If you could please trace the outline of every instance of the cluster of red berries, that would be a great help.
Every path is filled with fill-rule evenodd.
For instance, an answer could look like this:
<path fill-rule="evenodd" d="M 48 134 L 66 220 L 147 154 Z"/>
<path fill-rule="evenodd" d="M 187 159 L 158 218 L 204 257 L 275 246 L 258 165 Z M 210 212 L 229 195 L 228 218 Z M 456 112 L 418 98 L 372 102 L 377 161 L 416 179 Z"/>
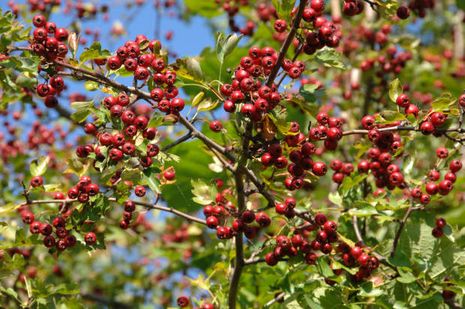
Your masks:
<path fill-rule="evenodd" d="M 376 146 L 371 148 L 367 152 L 367 156 L 370 160 L 362 159 L 358 164 L 358 171 L 361 173 L 368 173 L 370 170 L 375 179 L 375 184 L 380 189 L 386 186 L 390 191 L 396 187 L 405 188 L 407 187 L 399 166 L 393 163 L 393 155 L 397 153 L 402 146 L 401 138 L 399 134 L 387 131 L 378 131 L 380 127 L 375 124 L 375 118 L 369 115 L 362 118 L 362 125 L 365 129 L 369 130 L 368 135 L 369 140 Z M 382 189 L 376 193 L 381 193 Z"/>
<path fill-rule="evenodd" d="M 333 250 L 333 243 L 337 242 L 338 238 L 337 233 L 337 224 L 333 221 L 328 221 L 325 215 L 320 213 L 315 215 L 315 224 L 308 226 L 303 229 L 295 230 L 294 235 L 290 238 L 284 235 L 278 235 L 276 238 L 276 244 L 272 252 L 267 253 L 265 257 L 265 261 L 268 265 L 273 266 L 277 264 L 279 260 L 286 256 L 292 257 L 300 253 L 302 253 L 307 264 L 311 265 L 315 264 L 318 256 L 314 251 L 320 251 L 324 254 L 330 254 Z M 310 232 L 316 232 L 313 240 L 309 241 Z"/>
<path fill-rule="evenodd" d="M 343 11 L 344 14 L 348 16 L 353 16 L 358 15 L 362 13 L 364 9 L 364 1 L 362 0 L 344 0 Z"/>
<path fill-rule="evenodd" d="M 304 8 L 303 15 L 303 20 L 307 22 L 312 23 L 313 29 L 312 31 L 308 30 L 305 35 L 305 42 L 303 46 L 303 51 L 307 54 L 312 54 L 325 46 L 332 47 L 337 47 L 341 39 L 342 35 L 341 31 L 336 26 L 336 24 L 328 20 L 323 16 L 324 8 L 324 0 L 311 0 L 309 7 Z"/>
<path fill-rule="evenodd" d="M 453 185 L 457 178 L 456 174 L 462 167 L 462 162 L 458 160 L 452 160 L 449 164 L 449 171 L 444 175 L 444 179 L 438 183 L 434 182 L 440 180 L 441 174 L 438 170 L 434 169 L 429 172 L 427 176 L 429 180 L 425 185 L 424 192 L 418 187 L 412 189 L 410 193 L 413 198 L 420 201 L 420 203 L 424 204 L 428 204 L 431 200 L 431 196 L 439 193 L 441 195 L 446 195 L 453 190 Z M 442 147 L 438 149 L 438 157 L 443 159 L 447 157 L 447 149 Z"/>
<path fill-rule="evenodd" d="M 242 28 L 239 27 L 236 22 L 235 17 L 238 13 L 241 5 L 247 6 L 249 1 L 235 1 L 225 0 L 222 5 L 223 10 L 227 13 L 228 17 L 228 23 L 231 31 L 235 32 L 239 32 L 244 35 L 251 36 L 253 35 L 255 28 L 255 24 L 252 20 L 247 20 Z M 220 0 L 215 0 L 219 5 L 221 2 Z"/>
<path fill-rule="evenodd" d="M 38 121 L 34 121 L 30 130 L 27 135 L 28 140 L 28 147 L 31 149 L 38 149 L 42 145 L 48 145 L 50 146 L 54 144 L 56 140 L 55 134 L 56 132 L 60 133 L 60 138 L 62 133 L 66 133 L 59 128 L 49 129 L 45 125 Z"/>
<path fill-rule="evenodd" d="M 177 76 L 175 71 L 167 69 L 164 58 L 158 55 L 161 48 L 160 42 L 156 40 L 149 42 L 147 38 L 143 35 L 138 35 L 134 41 L 128 41 L 122 46 L 118 48 L 115 55 L 105 59 L 95 60 L 100 64 L 107 62 L 107 66 L 112 70 L 116 70 L 123 66 L 128 71 L 133 72 L 135 80 L 146 81 L 151 77 L 155 85 L 150 94 L 151 98 L 156 102 L 159 110 L 168 114 L 177 114 L 182 111 L 185 105 L 184 100 L 178 97 L 179 92 L 175 84 Z"/>
<path fill-rule="evenodd" d="M 274 18 L 277 18 L 277 14 L 276 9 L 273 5 L 272 3 L 262 2 L 261 2 L 257 5 L 256 10 L 256 12 L 261 22 L 267 22 Z"/>
<path fill-rule="evenodd" d="M 55 60 L 64 58 L 68 52 L 68 48 L 64 42 L 68 37 L 68 31 L 64 28 L 57 28 L 56 24 L 52 22 L 47 22 L 46 18 L 42 15 L 37 15 L 33 17 L 33 23 L 36 28 L 33 33 L 33 40 L 31 44 L 31 48 L 33 52 L 43 57 L 45 62 L 52 62 Z M 48 107 L 52 108 L 58 105 L 58 101 L 56 97 L 58 95 L 64 90 L 65 86 L 63 78 L 60 76 L 56 75 L 54 76 L 50 76 L 48 82 L 38 85 L 36 91 L 39 96 L 44 98 L 44 104 Z"/>
<path fill-rule="evenodd" d="M 189 238 L 189 225 L 185 223 L 184 223 L 180 226 L 168 225 L 167 224 L 165 233 L 162 236 L 162 240 L 166 243 L 181 243 L 187 241 Z"/>
<path fill-rule="evenodd" d="M 283 149 L 280 143 L 274 142 L 267 146 L 265 152 L 261 154 L 261 163 L 266 167 L 273 166 L 279 169 L 286 168 L 290 175 L 284 180 L 284 184 L 287 189 L 292 191 L 293 190 L 300 189 L 304 184 L 304 179 L 307 171 L 311 171 L 314 175 L 319 176 L 325 175 L 327 171 L 327 165 L 323 162 L 314 162 L 311 157 L 317 151 L 316 147 L 312 142 L 308 141 L 304 134 L 300 131 L 300 127 L 298 123 L 292 121 L 290 128 L 289 133 L 284 140 L 287 146 L 294 149 L 290 150 L 288 156 L 291 164 L 283 153 Z"/>
<path fill-rule="evenodd" d="M 249 0 L 231 1 L 233 0 L 214 0 L 219 5 L 221 5 L 223 10 L 227 13 L 228 17 L 228 21 L 231 31 L 235 32 L 239 32 L 244 35 L 250 36 L 253 35 L 256 25 L 251 19 L 246 20 L 245 24 L 242 28 L 237 25 L 235 18 L 239 12 L 241 7 L 247 7 L 250 5 Z M 268 22 L 273 18 L 277 18 L 277 14 L 275 8 L 271 3 L 261 2 L 256 6 L 256 13 L 259 19 L 263 22 Z"/>
<path fill-rule="evenodd" d="M 354 167 L 352 163 L 347 162 L 345 163 L 340 160 L 336 159 L 335 159 L 330 162 L 330 167 L 334 172 L 332 178 L 332 179 L 335 183 L 340 184 L 343 182 L 345 176 L 349 176 L 354 170 Z"/>
<path fill-rule="evenodd" d="M 68 48 L 64 42 L 68 39 L 68 31 L 64 28 L 58 28 L 55 23 L 47 21 L 43 15 L 37 15 L 33 17 L 33 25 L 36 27 L 33 32 L 33 40 L 31 44 L 31 48 L 33 52 L 39 55 L 44 57 L 49 62 L 54 60 L 58 58 L 64 58 L 68 52 Z"/>
<path fill-rule="evenodd" d="M 386 55 L 381 55 L 374 59 L 368 59 L 361 62 L 360 67 L 361 71 L 366 71 L 374 69 L 377 77 L 383 78 L 387 74 L 392 73 L 396 75 L 400 74 L 403 69 L 408 61 L 412 59 L 412 55 L 410 51 L 405 51 L 399 52 L 397 48 L 393 46 L 391 46 L 386 49 Z"/>
<path fill-rule="evenodd" d="M 445 219 L 443 218 L 437 218 L 435 224 L 436 225 L 432 230 L 432 234 L 435 238 L 439 238 L 443 236 L 444 234 L 444 233 L 443 229 L 446 227 L 447 223 Z"/>
<path fill-rule="evenodd" d="M 45 236 L 43 240 L 44 245 L 48 248 L 56 247 L 60 251 L 73 246 L 76 244 L 76 238 L 70 231 L 66 229 L 66 221 L 72 214 L 75 208 L 71 208 L 69 203 L 62 203 L 60 206 L 60 215 L 54 218 L 51 223 L 42 222 L 35 220 L 35 216 L 27 204 L 22 206 L 18 209 L 24 223 L 29 225 L 30 232 L 33 234 L 41 234 Z M 82 176 L 76 186 L 70 188 L 67 193 L 69 199 L 76 199 L 82 203 L 87 203 L 90 197 L 97 195 L 100 191 L 99 186 L 91 181 L 90 177 L 86 176 Z M 135 207 L 135 203 L 131 201 L 125 201 L 124 206 L 123 220 L 120 223 L 120 227 L 124 229 L 128 229 Z M 84 240 L 87 245 L 92 246 L 97 242 L 97 237 L 95 233 L 91 231 L 84 234 Z M 33 188 L 38 187 L 43 185 L 43 178 L 40 176 L 36 176 L 31 179 L 30 184 Z M 145 221 L 144 216 L 138 216 L 134 226 L 143 225 L 147 230 L 152 227 Z M 146 193 L 146 188 L 138 184 L 134 190 L 136 196 L 143 197 Z M 55 200 L 66 200 L 65 194 L 61 192 L 55 192 L 53 196 Z M 56 237 L 52 236 L 53 228 L 55 228 L 55 233 Z"/>
<path fill-rule="evenodd" d="M 46 147 L 54 145 L 59 139 L 66 144 L 66 140 L 67 133 L 61 125 L 56 124 L 51 128 L 48 127 L 39 120 L 33 121 L 26 135 L 27 140 L 23 141 L 19 138 L 23 132 L 19 130 L 20 126 L 7 120 L 3 122 L 3 124 L 6 130 L 0 133 L 0 157 L 4 162 L 8 162 L 10 158 L 14 158 L 23 153 L 27 150 L 32 149 L 36 150 L 42 147 Z M 15 122 L 23 117 L 23 113 L 16 111 L 10 114 Z M 8 116 L 9 112 L 5 110 L 0 113 L 3 116 Z M 51 152 L 48 155 L 53 158 L 55 153 Z M 42 117 L 42 113 L 35 113 L 38 117 Z M 42 110 L 34 108 L 34 112 Z"/>
<path fill-rule="evenodd" d="M 36 89 L 37 93 L 40 97 L 44 97 L 44 102 L 45 106 L 49 108 L 55 108 L 58 104 L 58 100 L 56 96 L 60 94 L 64 90 L 65 86 L 63 78 L 60 76 L 52 76 L 47 83 L 43 83 L 38 85 Z"/>
<path fill-rule="evenodd" d="M 370 256 L 369 252 L 366 252 L 362 246 L 356 245 L 351 247 L 345 243 L 341 243 L 337 248 L 337 251 L 340 255 L 341 261 L 345 266 L 350 267 L 354 267 L 359 266 L 358 270 L 355 274 L 350 276 L 351 279 L 356 282 L 360 282 L 364 279 L 369 277 L 373 271 L 375 271 L 379 266 L 379 262 L 378 258 L 374 256 Z"/>
<path fill-rule="evenodd" d="M 319 257 L 317 250 L 326 255 L 339 253 L 343 264 L 348 267 L 360 266 L 357 272 L 352 278 L 356 281 L 360 281 L 368 276 L 379 267 L 379 262 L 377 258 L 370 255 L 364 251 L 362 247 L 358 246 L 351 247 L 345 243 L 338 241 L 337 228 L 337 223 L 333 221 L 328 221 L 324 214 L 319 213 L 314 216 L 314 224 L 308 225 L 303 228 L 296 229 L 291 238 L 284 235 L 279 235 L 275 238 L 276 244 L 271 252 L 265 254 L 265 262 L 271 266 L 275 265 L 286 256 L 292 257 L 301 254 L 307 264 L 314 265 Z M 341 270 L 332 270 L 339 276 Z M 311 241 L 310 238 L 313 232 L 314 237 Z M 336 248 L 334 244 L 339 242 Z"/>
<path fill-rule="evenodd" d="M 408 3 L 408 8 L 414 12 L 421 18 L 425 18 L 427 10 L 430 9 L 430 10 L 434 9 L 435 4 L 435 0 L 410 0 L 409 5 Z"/>
<path fill-rule="evenodd" d="M 147 141 L 151 141 L 155 139 L 157 133 L 157 129 L 152 127 L 147 127 L 149 120 L 147 113 L 149 111 L 143 108 L 135 109 L 128 108 L 130 101 L 129 96 L 125 93 L 121 93 L 117 96 L 106 97 L 102 103 L 105 107 L 109 109 L 112 117 L 122 122 L 124 126 L 123 130 L 112 133 L 101 130 L 92 122 L 86 124 L 84 128 L 86 133 L 97 137 L 99 144 L 95 146 L 91 144 L 77 147 L 76 152 L 78 157 L 83 158 L 88 157 L 91 153 L 95 153 L 95 160 L 102 161 L 108 156 L 114 164 L 124 159 L 124 156 L 131 157 L 139 157 L 140 164 L 145 168 L 151 166 L 153 162 L 152 158 L 157 156 L 160 150 L 158 145 L 154 143 L 148 143 L 145 149 L 137 149 L 135 142 L 136 137 L 140 135 Z"/>
<path fill-rule="evenodd" d="M 419 128 L 421 132 L 425 135 L 434 134 L 435 136 L 439 136 L 442 135 L 441 127 L 444 125 L 447 119 L 447 114 L 445 114 L 441 112 L 433 112 L 421 123 Z M 401 94 L 396 101 L 397 105 L 398 104 L 403 102 L 399 102 L 399 97 L 403 97 L 400 99 L 405 99 L 408 103 L 409 99 L 408 96 L 404 94 Z M 408 112 L 407 108 L 406 110 L 406 114 Z M 415 112 L 414 115 L 416 116 Z"/>
<path fill-rule="evenodd" d="M 54 7 L 56 7 L 60 6 L 62 1 L 60 0 L 28 0 L 27 3 L 29 6 L 29 11 L 32 12 L 46 12 L 47 10 L 51 11 Z M 18 15 L 21 9 L 19 5 L 15 2 L 15 1 L 12 0 L 8 1 L 8 5 L 13 13 L 16 15 Z"/>
<path fill-rule="evenodd" d="M 124 229 L 128 228 L 131 222 L 133 215 L 134 212 L 136 208 L 136 204 L 134 201 L 128 200 L 124 202 L 124 211 L 122 216 L 122 220 L 120 222 L 120 228 Z M 140 185 L 136 185 L 134 189 L 134 192 L 136 196 L 140 197 L 144 197 L 146 193 L 146 189 L 144 186 Z"/>
<path fill-rule="evenodd" d="M 261 49 L 257 47 L 253 47 L 249 49 L 249 55 L 241 58 L 240 66 L 235 71 L 233 81 L 229 84 L 222 84 L 220 91 L 227 98 L 224 102 L 224 109 L 231 113 L 236 111 L 236 104 L 243 103 L 240 112 L 245 116 L 250 118 L 255 121 L 261 120 L 263 114 L 272 110 L 280 102 L 281 97 L 275 86 L 268 87 L 262 84 L 262 80 L 268 76 L 275 65 L 278 57 L 277 53 L 272 47 L 266 47 Z M 291 78 L 298 78 L 302 73 L 305 68 L 304 62 L 298 61 L 293 62 L 287 58 L 283 63 L 283 67 Z"/>
<path fill-rule="evenodd" d="M 27 205 L 22 205 L 18 210 L 22 218 L 22 220 L 25 224 L 29 225 L 29 229 L 32 234 L 40 234 L 44 236 L 43 243 L 47 248 L 55 247 L 61 251 L 67 248 L 72 247 L 76 244 L 76 237 L 70 233 L 70 231 L 66 229 L 65 225 L 66 225 L 65 219 L 61 216 L 57 217 L 53 219 L 52 224 L 46 222 L 42 222 L 35 220 L 34 214 Z M 55 234 L 58 239 L 56 239 L 52 234 L 55 228 Z"/>
<path fill-rule="evenodd" d="M 227 196 L 231 194 L 230 189 L 226 189 L 217 194 L 215 201 L 217 203 L 210 205 L 208 205 L 203 208 L 203 212 L 206 218 L 206 223 L 209 228 L 216 229 L 216 234 L 219 239 L 229 239 L 236 235 L 236 233 L 241 232 L 249 239 L 255 238 L 260 229 L 267 227 L 271 224 L 271 218 L 264 212 L 260 212 L 256 213 L 252 210 L 246 210 L 239 214 L 232 202 L 227 199 Z M 228 219 L 232 217 L 236 217 L 228 227 Z M 259 225 L 250 225 L 255 222 Z"/>
<path fill-rule="evenodd" d="M 327 113 L 323 112 L 319 112 L 316 117 L 318 125 L 312 127 L 309 132 L 309 138 L 315 141 L 320 140 L 324 140 L 324 145 L 326 149 L 331 150 L 336 150 L 339 140 L 343 137 L 342 127 L 345 121 L 343 118 L 334 117 L 330 117 Z"/>
<path fill-rule="evenodd" d="M 78 182 L 76 186 L 70 188 L 67 193 L 68 198 L 73 199 L 77 199 L 81 203 L 87 203 L 91 197 L 96 195 L 100 193 L 100 189 L 97 183 L 92 183 L 91 177 L 87 176 L 82 176 Z M 59 196 L 55 194 L 55 199 L 63 199 L 64 197 Z"/>

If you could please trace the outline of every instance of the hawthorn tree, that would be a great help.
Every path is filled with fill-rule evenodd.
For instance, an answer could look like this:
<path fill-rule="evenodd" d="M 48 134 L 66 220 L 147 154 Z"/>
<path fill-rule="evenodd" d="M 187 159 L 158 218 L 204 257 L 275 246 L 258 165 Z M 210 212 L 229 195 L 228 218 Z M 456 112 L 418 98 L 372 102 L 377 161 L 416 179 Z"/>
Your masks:
<path fill-rule="evenodd" d="M 127 2 L 128 10 L 152 9 L 158 21 L 164 16 L 176 16 L 187 22 L 194 16 L 208 20 L 216 45 L 206 47 L 197 57 L 184 57 L 162 44 L 159 23 L 154 34 L 144 31 L 112 50 L 97 30 L 82 29 L 87 20 L 112 18 L 110 5 L 52 0 L 10 1 L 0 10 L 0 106 L 3 125 L 0 138 L 1 188 L 0 301 L 6 307 L 81 307 L 134 308 L 138 307 L 247 308 L 462 308 L 465 304 L 465 215 L 462 168 L 465 133 L 463 119 L 465 111 L 464 2 L 452 0 L 275 0 L 271 1 L 235 0 Z M 116 23 L 111 34 L 124 36 L 124 27 Z M 167 32 L 164 41 L 174 34 Z"/>

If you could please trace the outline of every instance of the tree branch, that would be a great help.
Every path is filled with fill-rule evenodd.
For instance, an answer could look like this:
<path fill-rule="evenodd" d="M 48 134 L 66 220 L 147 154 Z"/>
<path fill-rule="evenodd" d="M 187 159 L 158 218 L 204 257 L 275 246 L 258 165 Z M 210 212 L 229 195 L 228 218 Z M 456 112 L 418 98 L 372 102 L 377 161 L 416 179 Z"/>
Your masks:
<path fill-rule="evenodd" d="M 235 309 L 240 279 L 244 265 L 243 238 L 242 232 L 238 232 L 235 238 L 235 264 L 232 277 L 231 277 L 229 290 L 228 301 L 228 305 L 230 309 Z M 243 212 L 245 208 L 245 202 L 244 187 L 243 182 L 242 171 L 238 171 L 235 175 L 236 188 L 237 194 L 238 204 L 238 208 L 239 214 Z"/>
<path fill-rule="evenodd" d="M 137 205 L 143 207 L 147 209 L 153 209 L 168 212 L 174 214 L 178 216 L 186 219 L 189 221 L 195 222 L 201 224 L 206 225 L 205 220 L 199 218 L 194 216 L 192 216 L 183 212 L 170 207 L 163 206 L 155 204 L 148 203 L 137 201 L 133 201 Z M 49 204 L 60 204 L 62 203 L 67 204 L 71 204 L 79 201 L 76 199 L 56 200 L 33 200 L 26 202 L 20 205 L 26 205 Z M 111 202 L 115 202 L 118 200 L 115 198 L 109 198 L 108 200 Z"/>
<path fill-rule="evenodd" d="M 403 219 L 401 221 L 394 238 L 393 243 L 392 249 L 390 255 L 392 257 L 394 257 L 401 235 L 407 221 L 414 209 L 413 204 L 413 202 L 409 207 L 404 215 Z"/>
<path fill-rule="evenodd" d="M 253 127 L 252 122 L 247 122 L 242 143 L 242 153 L 235 172 L 234 174 L 236 187 L 238 211 L 241 215 L 246 208 L 246 199 L 244 187 L 244 181 L 243 177 L 245 168 L 248 158 L 248 150 Z M 230 283 L 228 299 L 228 305 L 230 309 L 235 309 L 236 307 L 237 296 L 239 288 L 239 283 L 244 265 L 244 259 L 243 236 L 242 232 L 238 232 L 235 237 L 235 264 Z"/>
<path fill-rule="evenodd" d="M 133 307 L 129 304 L 125 304 L 105 297 L 104 296 L 93 293 L 83 293 L 79 295 L 84 299 L 108 306 L 109 308 L 120 309 L 128 309 Z"/>
<path fill-rule="evenodd" d="M 286 38 L 286 39 L 281 47 L 276 63 L 271 72 L 267 80 L 266 85 L 270 87 L 272 86 L 284 59 L 287 53 L 288 49 L 292 42 L 294 38 L 298 28 L 299 28 L 302 17 L 307 1 L 305 0 L 300 0 L 299 7 L 291 28 Z"/>
<path fill-rule="evenodd" d="M 166 151 L 192 138 L 192 131 L 189 131 L 189 132 L 178 139 L 162 148 L 162 151 Z"/>

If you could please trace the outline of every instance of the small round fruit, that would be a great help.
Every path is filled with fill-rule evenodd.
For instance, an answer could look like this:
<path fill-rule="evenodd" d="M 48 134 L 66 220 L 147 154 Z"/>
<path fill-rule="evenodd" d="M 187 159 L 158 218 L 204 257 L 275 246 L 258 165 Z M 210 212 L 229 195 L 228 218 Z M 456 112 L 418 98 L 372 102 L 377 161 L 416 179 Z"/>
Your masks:
<path fill-rule="evenodd" d="M 85 235 L 84 239 L 87 245 L 93 245 L 95 244 L 97 240 L 96 235 L 94 232 L 89 232 Z"/>

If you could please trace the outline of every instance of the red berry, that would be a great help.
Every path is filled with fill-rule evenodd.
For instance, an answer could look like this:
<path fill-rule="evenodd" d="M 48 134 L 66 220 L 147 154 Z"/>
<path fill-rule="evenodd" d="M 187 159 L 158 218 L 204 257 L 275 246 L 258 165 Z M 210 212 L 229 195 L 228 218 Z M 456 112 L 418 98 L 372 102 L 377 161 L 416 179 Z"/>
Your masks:
<path fill-rule="evenodd" d="M 176 176 L 175 171 L 173 168 L 168 168 L 170 169 L 165 170 L 163 174 L 164 178 L 169 181 L 174 180 Z"/>
<path fill-rule="evenodd" d="M 137 185 L 135 188 L 135 192 L 136 196 L 141 197 L 145 196 L 146 192 L 146 191 L 145 187 L 141 185 Z"/>
<path fill-rule="evenodd" d="M 210 122 L 209 127 L 213 132 L 220 132 L 223 128 L 223 126 L 221 122 L 222 121 L 216 120 Z"/>
<path fill-rule="evenodd" d="M 320 226 L 324 225 L 327 221 L 327 219 L 325 215 L 321 213 L 317 213 L 314 218 L 316 224 L 320 225 Z"/>
<path fill-rule="evenodd" d="M 333 233 L 336 232 L 337 228 L 337 226 L 336 222 L 332 221 L 326 221 L 323 226 L 324 231 L 329 234 L 329 233 Z"/>
<path fill-rule="evenodd" d="M 323 162 L 315 162 L 312 167 L 312 171 L 315 175 L 319 176 L 323 176 L 326 174 L 327 170 L 326 164 Z"/>
<path fill-rule="evenodd" d="M 428 135 L 434 132 L 434 126 L 432 122 L 428 121 L 424 121 L 420 126 L 420 130 L 424 135 Z"/>
<path fill-rule="evenodd" d="M 43 185 L 43 177 L 41 176 L 34 176 L 30 181 L 30 185 L 33 187 L 38 187 Z"/>
<path fill-rule="evenodd" d="M 277 19 L 274 24 L 274 30 L 275 28 L 276 32 L 281 33 L 285 31 L 287 27 L 287 25 L 286 21 L 281 19 Z"/>
<path fill-rule="evenodd" d="M 207 217 L 206 221 L 206 225 L 210 228 L 214 229 L 219 225 L 219 221 L 217 217 L 213 216 L 208 216 L 210 217 Z"/>
<path fill-rule="evenodd" d="M 84 237 L 84 239 L 87 245 L 91 245 L 95 244 L 97 239 L 95 233 L 93 232 L 88 232 Z"/>
<path fill-rule="evenodd" d="M 270 252 L 265 255 L 265 261 L 267 265 L 272 266 L 276 265 L 279 261 L 279 260 L 275 255 L 273 252 Z"/>
<path fill-rule="evenodd" d="M 459 171 L 460 169 L 461 171 L 462 166 L 462 162 L 458 160 L 452 160 L 449 165 L 449 169 L 450 169 L 452 173 L 455 173 Z"/>
<path fill-rule="evenodd" d="M 410 15 L 410 11 L 408 7 L 406 6 L 400 5 L 402 6 L 399 6 L 396 13 L 398 18 L 401 19 L 407 19 Z"/>
<path fill-rule="evenodd" d="M 436 221 L 436 226 L 439 228 L 444 228 L 447 224 L 446 220 L 443 218 L 437 218 Z"/>
<path fill-rule="evenodd" d="M 46 18 L 42 15 L 35 15 L 32 20 L 35 27 L 44 27 L 46 23 Z"/>
<path fill-rule="evenodd" d="M 444 234 L 443 229 L 439 227 L 435 227 L 434 229 L 433 227 L 432 234 L 435 238 L 439 238 L 443 236 Z"/>

